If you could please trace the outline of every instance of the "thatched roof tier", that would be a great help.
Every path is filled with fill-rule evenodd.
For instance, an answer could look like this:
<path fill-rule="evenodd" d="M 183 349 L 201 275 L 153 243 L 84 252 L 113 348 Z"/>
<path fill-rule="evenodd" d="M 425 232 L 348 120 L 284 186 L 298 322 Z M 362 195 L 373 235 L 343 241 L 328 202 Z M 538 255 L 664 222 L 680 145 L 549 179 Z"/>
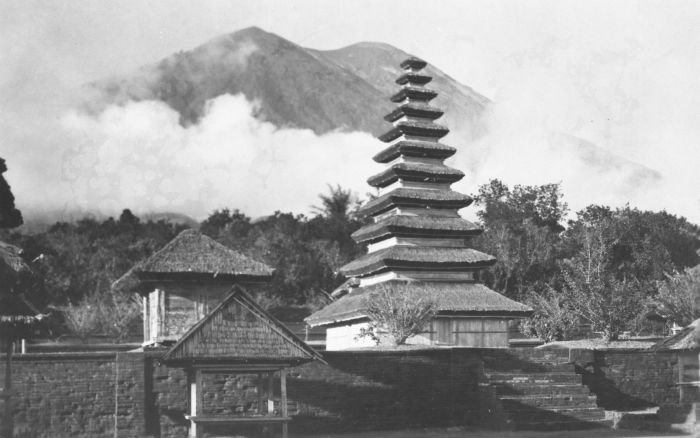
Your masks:
<path fill-rule="evenodd" d="M 408 98 L 408 99 L 418 101 L 427 102 L 437 97 L 438 93 L 431 89 L 425 87 L 419 86 L 413 86 L 409 85 L 402 88 L 395 94 L 390 98 L 391 101 L 397 103 L 401 102 Z"/>
<path fill-rule="evenodd" d="M 366 254 L 341 267 L 340 272 L 347 277 L 354 276 L 363 277 L 391 270 L 396 271 L 405 270 L 456 271 L 472 270 L 489 267 L 495 263 L 496 259 L 491 256 L 470 248 L 414 246 L 394 246 Z"/>
<path fill-rule="evenodd" d="M 251 259 L 217 242 L 205 235 L 195 230 L 185 230 L 177 236 L 160 250 L 147 259 L 139 263 L 113 284 L 113 288 L 122 289 L 132 289 L 141 279 L 164 279 L 170 277 L 181 279 L 186 276 L 198 280 L 209 279 L 213 281 L 218 281 L 240 279 L 258 279 L 263 280 L 271 277 L 275 270 L 264 264 Z"/>
<path fill-rule="evenodd" d="M 416 117 L 434 120 L 442 116 L 445 113 L 441 109 L 425 103 L 415 102 L 408 102 L 399 106 L 393 111 L 385 116 L 384 119 L 389 122 L 394 122 L 404 116 L 412 117 Z"/>
<path fill-rule="evenodd" d="M 488 316 L 518 317 L 529 316 L 532 312 L 531 308 L 508 298 L 492 290 L 481 284 L 473 283 L 439 282 L 411 282 L 394 280 L 376 285 L 356 288 L 346 295 L 304 319 L 310 326 L 328 325 L 349 320 L 366 318 L 365 309 L 366 300 L 371 299 L 371 295 L 383 287 L 387 287 L 407 296 L 412 300 L 423 300 L 435 303 L 438 314 Z"/>
<path fill-rule="evenodd" d="M 411 72 L 401 75 L 395 82 L 400 85 L 411 84 L 420 85 L 424 85 L 432 81 L 432 77 L 427 75 L 420 74 Z"/>
<path fill-rule="evenodd" d="M 275 318 L 261 307 L 239 286 L 234 286 L 229 295 L 206 316 L 190 328 L 164 356 L 163 360 L 169 363 L 196 363 L 200 365 L 208 363 L 246 364 L 267 363 L 274 363 L 290 365 L 302 363 L 317 359 L 323 361 L 321 356 Z"/>
<path fill-rule="evenodd" d="M 370 201 L 361 207 L 358 211 L 359 214 L 366 215 L 375 215 L 389 210 L 397 206 L 437 209 L 459 209 L 470 205 L 473 201 L 472 197 L 453 191 L 447 190 L 414 189 L 408 188 L 398 188 L 394 190 Z"/>
<path fill-rule="evenodd" d="M 474 224 L 462 218 L 442 217 L 404 216 L 396 215 L 384 219 L 379 222 L 370 224 L 359 229 L 352 234 L 352 238 L 359 243 L 372 243 L 386 238 L 390 236 L 413 237 L 443 237 L 466 238 L 481 234 L 483 230 Z"/>
<path fill-rule="evenodd" d="M 385 187 L 397 181 L 399 178 L 406 181 L 442 183 L 453 183 L 459 181 L 465 176 L 462 171 L 440 164 L 433 164 L 410 162 L 402 162 L 393 164 L 380 173 L 370 177 L 367 181 L 370 186 L 377 187 Z"/>
<path fill-rule="evenodd" d="M 414 121 L 410 121 L 400 121 L 388 132 L 378 137 L 381 141 L 388 143 L 395 140 L 403 135 L 424 137 L 438 139 L 442 138 L 449 133 L 449 129 L 444 126 L 432 122 Z"/>
<path fill-rule="evenodd" d="M 411 57 L 401 62 L 400 67 L 405 70 L 412 70 L 417 71 L 422 69 L 427 66 L 427 62 L 419 58 L 415 57 Z"/>
<path fill-rule="evenodd" d="M 415 157 L 424 157 L 442 159 L 447 158 L 455 154 L 456 148 L 436 142 L 411 140 L 403 140 L 391 145 L 380 152 L 373 157 L 374 161 L 380 163 L 387 163 L 397 158 L 401 155 Z"/>
<path fill-rule="evenodd" d="M 692 323 L 673 336 L 662 340 L 649 348 L 653 351 L 690 350 L 700 350 L 700 319 L 697 319 Z"/>

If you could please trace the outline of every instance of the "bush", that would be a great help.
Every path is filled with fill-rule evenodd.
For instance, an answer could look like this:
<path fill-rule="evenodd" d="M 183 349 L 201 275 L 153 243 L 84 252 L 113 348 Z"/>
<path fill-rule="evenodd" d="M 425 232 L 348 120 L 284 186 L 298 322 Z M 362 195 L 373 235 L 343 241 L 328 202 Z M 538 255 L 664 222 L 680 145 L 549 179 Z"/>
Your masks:
<path fill-rule="evenodd" d="M 141 304 L 138 296 L 134 294 L 129 294 L 111 291 L 95 292 L 86 296 L 76 305 L 71 303 L 61 309 L 66 321 L 67 326 L 71 333 L 85 340 L 88 336 L 101 335 L 107 335 L 116 342 L 122 342 L 128 337 L 134 324 L 141 316 Z"/>
<path fill-rule="evenodd" d="M 528 336 L 535 336 L 546 342 L 567 340 L 569 331 L 577 324 L 577 317 L 565 295 L 550 288 L 541 293 L 531 292 L 524 302 L 534 309 L 533 315 L 528 319 L 523 321 L 520 326 L 521 332 Z"/>
<path fill-rule="evenodd" d="M 410 337 L 421 333 L 435 314 L 436 310 L 435 303 L 429 300 L 423 299 L 413 300 L 392 285 L 380 284 L 377 291 L 372 293 L 363 300 L 367 315 L 371 320 L 369 329 L 363 331 L 362 335 L 371 337 L 379 343 L 378 332 L 386 332 L 390 342 L 394 345 L 403 345 Z"/>

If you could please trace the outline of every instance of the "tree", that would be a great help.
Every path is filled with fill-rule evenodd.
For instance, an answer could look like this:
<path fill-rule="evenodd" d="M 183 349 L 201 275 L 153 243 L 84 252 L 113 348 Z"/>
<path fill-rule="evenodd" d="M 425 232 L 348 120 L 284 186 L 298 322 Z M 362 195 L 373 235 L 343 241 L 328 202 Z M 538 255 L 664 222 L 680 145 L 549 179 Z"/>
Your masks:
<path fill-rule="evenodd" d="M 23 219 L 20 211 L 16 208 L 14 203 L 15 199 L 12 193 L 9 185 L 2 174 L 8 170 L 4 159 L 0 158 L 0 228 L 13 228 L 23 224 Z"/>
<path fill-rule="evenodd" d="M 579 316 L 590 323 L 593 330 L 602 332 L 606 341 L 616 340 L 622 332 L 628 328 L 642 308 L 646 297 L 643 285 L 637 278 L 618 272 L 615 265 L 611 264 L 613 257 L 613 249 L 619 238 L 609 220 L 600 220 L 599 222 L 580 227 L 574 236 L 581 247 L 576 255 L 562 264 L 562 268 L 565 281 L 564 289 L 573 308 Z"/>
<path fill-rule="evenodd" d="M 530 292 L 525 302 L 534 309 L 534 314 L 528 319 L 524 320 L 521 324 L 520 328 L 523 333 L 529 336 L 534 336 L 538 337 L 546 342 L 559 341 L 567 339 L 568 332 L 576 326 L 577 320 L 577 316 L 566 295 L 559 292 L 551 288 L 539 293 Z"/>
<path fill-rule="evenodd" d="M 651 302 L 657 305 L 662 315 L 679 325 L 684 327 L 700 317 L 700 269 L 697 268 L 693 269 L 687 269 L 681 272 L 676 272 L 672 275 L 666 275 L 666 279 L 658 283 L 659 294 Z"/>
<path fill-rule="evenodd" d="M 482 274 L 482 280 L 490 287 L 516 299 L 525 298 L 532 289 L 543 290 L 558 279 L 559 273 L 557 261 L 560 256 L 561 239 L 560 234 L 563 228 L 560 224 L 568 210 L 558 184 L 548 184 L 540 186 L 524 186 L 516 185 L 512 190 L 499 180 L 493 180 L 479 188 L 479 194 L 475 197 L 477 205 L 483 209 L 477 213 L 485 232 L 473 241 L 473 245 L 478 249 L 495 256 L 498 261 L 493 268 Z"/>
<path fill-rule="evenodd" d="M 436 312 L 435 302 L 425 299 L 412 299 L 405 293 L 397 289 L 395 285 L 379 284 L 376 290 L 363 300 L 365 311 L 370 320 L 370 328 L 364 332 L 364 335 L 369 336 L 379 341 L 379 333 L 386 332 L 390 342 L 396 345 L 403 345 L 412 336 L 422 333 L 425 327 L 434 316 Z"/>

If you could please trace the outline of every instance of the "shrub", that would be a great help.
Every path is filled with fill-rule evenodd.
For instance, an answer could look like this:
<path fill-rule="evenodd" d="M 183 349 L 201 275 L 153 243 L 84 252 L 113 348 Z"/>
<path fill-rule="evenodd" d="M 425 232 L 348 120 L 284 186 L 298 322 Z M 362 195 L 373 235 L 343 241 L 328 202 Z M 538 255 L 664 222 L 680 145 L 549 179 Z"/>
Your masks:
<path fill-rule="evenodd" d="M 390 342 L 396 345 L 403 345 L 410 337 L 421 333 L 435 314 L 436 310 L 435 302 L 425 299 L 412 299 L 391 285 L 380 284 L 376 291 L 372 293 L 363 300 L 367 315 L 371 320 L 369 329 L 363 331 L 362 335 L 371 337 L 379 343 L 378 332 L 386 332 Z"/>

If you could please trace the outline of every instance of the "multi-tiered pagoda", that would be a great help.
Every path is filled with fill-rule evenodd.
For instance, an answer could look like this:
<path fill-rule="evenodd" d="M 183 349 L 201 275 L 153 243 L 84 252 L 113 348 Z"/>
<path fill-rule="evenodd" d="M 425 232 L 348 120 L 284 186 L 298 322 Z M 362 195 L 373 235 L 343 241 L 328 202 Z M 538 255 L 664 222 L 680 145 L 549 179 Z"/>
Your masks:
<path fill-rule="evenodd" d="M 386 164 L 385 170 L 369 178 L 367 182 L 378 190 L 378 197 L 363 205 L 361 213 L 373 218 L 373 222 L 352 234 L 356 242 L 368 245 L 368 253 L 341 268 L 343 274 L 355 280 L 346 283 L 347 293 L 326 307 L 305 319 L 311 326 L 327 326 L 327 350 L 337 350 L 371 345 L 368 338 L 358 336 L 369 323 L 364 309 L 373 292 L 386 285 L 417 300 L 432 301 L 438 312 L 425 333 L 410 338 L 408 343 L 484 347 L 508 347 L 508 320 L 530 315 L 531 309 L 475 282 L 478 271 L 494 264 L 496 260 L 491 256 L 467 247 L 467 240 L 482 232 L 477 226 L 460 217 L 458 210 L 471 204 L 473 200 L 468 196 L 452 190 L 450 185 L 464 178 L 463 172 L 445 165 L 444 160 L 455 154 L 457 149 L 439 142 L 450 130 L 434 121 L 444 115 L 442 110 L 429 104 L 438 94 L 425 86 L 433 79 L 422 72 L 427 62 L 411 57 L 400 64 L 405 71 L 396 81 L 402 88 L 390 99 L 399 106 L 384 118 L 393 124 L 392 129 L 378 138 L 389 145 L 374 157 L 374 161 Z"/>

